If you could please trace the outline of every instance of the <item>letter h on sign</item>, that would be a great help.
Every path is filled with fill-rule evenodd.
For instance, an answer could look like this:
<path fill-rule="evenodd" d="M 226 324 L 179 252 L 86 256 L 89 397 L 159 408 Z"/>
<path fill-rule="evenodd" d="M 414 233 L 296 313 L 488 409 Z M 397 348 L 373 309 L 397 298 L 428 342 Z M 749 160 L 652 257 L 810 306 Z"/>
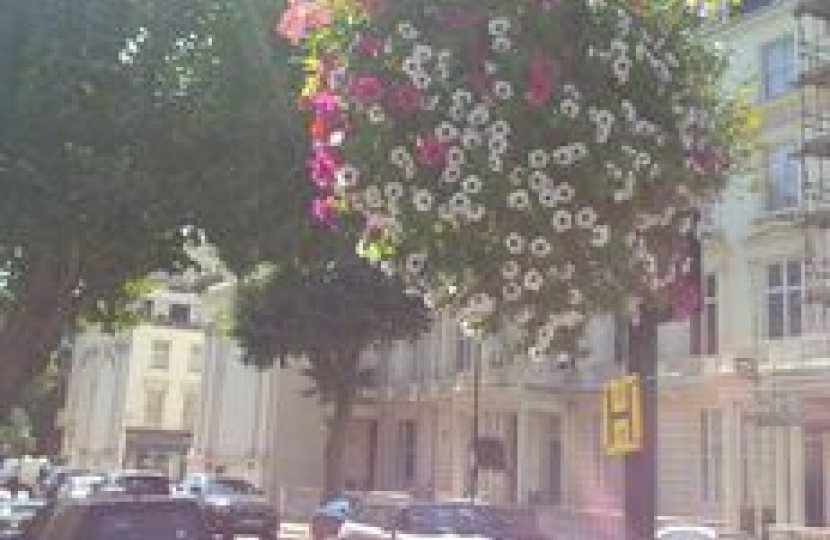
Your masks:
<path fill-rule="evenodd" d="M 638 451 L 642 445 L 642 418 L 640 378 L 636 375 L 627 375 L 609 381 L 604 385 L 603 394 L 603 444 L 607 455 L 616 456 Z"/>

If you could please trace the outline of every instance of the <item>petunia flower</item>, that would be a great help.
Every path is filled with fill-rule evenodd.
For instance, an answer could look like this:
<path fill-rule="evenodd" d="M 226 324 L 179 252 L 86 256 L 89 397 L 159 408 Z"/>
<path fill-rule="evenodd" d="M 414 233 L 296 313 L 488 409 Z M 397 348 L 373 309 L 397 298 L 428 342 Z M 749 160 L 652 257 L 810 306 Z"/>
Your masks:
<path fill-rule="evenodd" d="M 309 0 L 289 0 L 289 4 L 274 26 L 274 32 L 290 41 L 293 45 L 297 45 L 311 30 L 329 25 L 333 22 L 334 14 L 333 10 L 326 2 Z"/>
<path fill-rule="evenodd" d="M 315 198 L 312 202 L 312 213 L 315 219 L 321 223 L 330 224 L 336 214 L 336 207 L 334 199 L 331 197 L 326 197 L 324 198 Z"/>
<path fill-rule="evenodd" d="M 431 137 L 423 140 L 418 143 L 418 153 L 420 162 L 425 165 L 430 166 L 442 166 L 446 161 L 448 145 L 441 142 L 435 137 Z"/>
<path fill-rule="evenodd" d="M 330 186 L 338 171 L 341 165 L 341 160 L 338 154 L 330 147 L 322 145 L 316 145 L 313 150 L 313 154 L 309 164 L 312 179 L 317 186 L 322 188 L 326 188 Z"/>
<path fill-rule="evenodd" d="M 552 96 L 553 92 L 553 71 L 551 61 L 546 57 L 537 54 L 530 61 L 529 69 L 527 99 L 531 104 L 537 107 L 544 106 Z"/>
<path fill-rule="evenodd" d="M 382 98 L 384 91 L 382 83 L 378 78 L 372 75 L 358 75 L 351 80 L 348 87 L 348 92 L 350 96 L 364 103 L 374 103 L 378 101 Z"/>
<path fill-rule="evenodd" d="M 411 114 L 416 112 L 421 108 L 422 96 L 421 92 L 412 83 L 406 83 L 394 87 L 391 92 L 391 100 L 394 107 L 399 111 L 405 114 Z"/>

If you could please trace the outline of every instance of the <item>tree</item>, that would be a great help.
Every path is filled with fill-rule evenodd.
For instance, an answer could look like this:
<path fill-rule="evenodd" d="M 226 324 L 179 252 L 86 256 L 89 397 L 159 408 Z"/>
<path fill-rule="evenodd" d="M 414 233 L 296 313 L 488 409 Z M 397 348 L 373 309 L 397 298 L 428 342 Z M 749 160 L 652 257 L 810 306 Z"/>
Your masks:
<path fill-rule="evenodd" d="M 371 375 L 360 362 L 361 354 L 371 347 L 381 343 L 414 338 L 429 327 L 430 313 L 419 299 L 405 295 L 400 280 L 391 279 L 355 256 L 346 256 L 302 264 L 285 263 L 274 267 L 264 275 L 246 280 L 239 289 L 236 304 L 236 328 L 234 332 L 245 350 L 244 362 L 265 368 L 278 360 L 282 366 L 289 362 L 308 360 L 304 372 L 314 383 L 313 391 L 325 403 L 331 405 L 325 454 L 326 493 L 334 493 L 344 487 L 344 455 L 347 429 L 358 390 L 367 383 Z"/>
<path fill-rule="evenodd" d="M 285 69 L 275 69 L 274 56 L 281 52 L 268 46 L 267 30 L 257 23 L 280 2 L 267 0 L 204 0 L 182 3 L 154 0 L 3 0 L 0 16 L 3 41 L 0 61 L 2 97 L 0 122 L 0 307 L 4 314 L 0 337 L 0 416 L 20 399 L 20 389 L 45 368 L 62 335 L 73 330 L 77 320 L 128 322 L 123 309 L 138 290 L 132 284 L 154 270 L 180 270 L 191 264 L 186 248 L 209 237 L 237 269 L 269 253 L 291 252 L 301 237 L 304 185 L 294 180 L 304 161 L 298 146 L 305 143 L 287 87 Z"/>

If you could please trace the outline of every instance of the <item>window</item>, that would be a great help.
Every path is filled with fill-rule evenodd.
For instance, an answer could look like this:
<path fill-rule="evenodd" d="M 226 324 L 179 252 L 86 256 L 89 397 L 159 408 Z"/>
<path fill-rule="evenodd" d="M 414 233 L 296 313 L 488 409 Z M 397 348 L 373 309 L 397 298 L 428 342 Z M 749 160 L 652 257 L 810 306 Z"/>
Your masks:
<path fill-rule="evenodd" d="M 199 398 L 199 394 L 197 388 L 186 388 L 183 393 L 182 414 L 182 429 L 188 431 L 192 431 L 195 429 L 198 416 Z"/>
<path fill-rule="evenodd" d="M 709 274 L 704 277 L 702 296 L 703 300 L 700 312 L 693 315 L 691 319 L 691 352 L 695 355 L 701 354 L 714 355 L 718 353 L 719 345 L 719 322 L 717 296 L 718 296 L 717 279 L 716 274 Z"/>
<path fill-rule="evenodd" d="M 150 368 L 158 370 L 167 370 L 169 367 L 171 344 L 171 342 L 166 340 L 154 340 L 152 343 Z"/>
<path fill-rule="evenodd" d="M 701 500 L 709 502 L 717 502 L 721 500 L 722 481 L 723 425 L 722 412 L 717 409 L 703 409 L 701 413 L 700 423 L 701 463 Z"/>
<path fill-rule="evenodd" d="M 402 420 L 398 426 L 398 442 L 399 470 L 402 489 L 413 486 L 415 482 L 416 464 L 416 460 L 417 426 L 415 420 Z"/>
<path fill-rule="evenodd" d="M 473 362 L 477 355 L 481 353 L 481 347 L 479 342 L 469 337 L 459 334 L 456 349 L 456 372 L 463 372 L 472 368 Z"/>
<path fill-rule="evenodd" d="M 761 46 L 762 98 L 767 99 L 772 99 L 788 91 L 792 88 L 795 77 L 795 41 L 793 35 L 787 35 Z"/>
<path fill-rule="evenodd" d="M 169 314 L 169 319 L 172 324 L 183 325 L 189 324 L 191 319 L 190 314 L 191 310 L 190 305 L 174 303 L 170 305 Z"/>
<path fill-rule="evenodd" d="M 792 142 L 771 146 L 766 155 L 767 197 L 767 210 L 776 211 L 795 208 L 799 206 L 801 199 L 801 186 L 798 161 L 794 157 L 795 146 Z"/>
<path fill-rule="evenodd" d="M 188 372 L 193 373 L 200 373 L 202 369 L 203 357 L 203 350 L 201 344 L 192 344 L 190 347 L 190 352 L 188 360 Z"/>
<path fill-rule="evenodd" d="M 145 423 L 149 426 L 158 427 L 162 425 L 164 414 L 164 410 L 167 392 L 166 388 L 162 386 L 148 387 L 145 392 Z"/>
<path fill-rule="evenodd" d="M 766 310 L 766 323 L 767 337 L 772 340 L 801 335 L 802 331 L 803 314 L 802 310 L 804 291 L 804 266 L 801 261 L 787 261 L 767 265 Z"/>

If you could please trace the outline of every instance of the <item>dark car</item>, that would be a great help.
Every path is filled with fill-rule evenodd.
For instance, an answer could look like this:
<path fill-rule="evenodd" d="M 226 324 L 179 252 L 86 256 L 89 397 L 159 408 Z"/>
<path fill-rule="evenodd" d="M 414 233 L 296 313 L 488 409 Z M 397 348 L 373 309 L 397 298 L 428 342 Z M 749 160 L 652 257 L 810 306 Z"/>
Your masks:
<path fill-rule="evenodd" d="M 180 486 L 180 492 L 195 498 L 201 504 L 209 530 L 228 539 L 236 535 L 253 535 L 265 540 L 277 539 L 280 527 L 280 520 L 277 511 L 265 498 L 263 492 L 245 480 L 224 476 L 208 474 L 195 474 L 186 477 Z"/>
<path fill-rule="evenodd" d="M 24 527 L 14 540 L 209 540 L 209 535 L 204 525 L 199 507 L 194 501 L 183 498 L 159 497 L 102 498 L 80 499 L 63 501 L 56 505 L 51 513 L 36 529 Z"/>
<path fill-rule="evenodd" d="M 146 470 L 126 470 L 109 473 L 103 483 L 97 489 L 96 494 L 117 495 L 121 494 L 130 495 L 172 495 L 172 485 L 168 477 L 161 472 Z"/>

